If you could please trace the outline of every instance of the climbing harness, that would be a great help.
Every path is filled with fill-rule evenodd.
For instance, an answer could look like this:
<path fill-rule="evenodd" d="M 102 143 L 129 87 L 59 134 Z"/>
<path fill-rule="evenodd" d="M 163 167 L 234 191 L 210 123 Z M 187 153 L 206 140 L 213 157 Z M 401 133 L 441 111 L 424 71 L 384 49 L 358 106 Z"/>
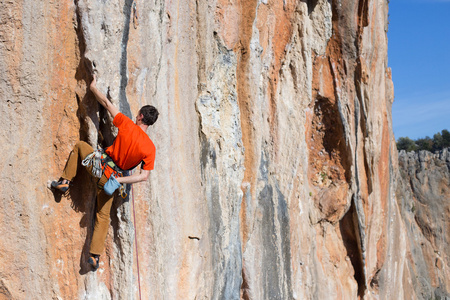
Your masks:
<path fill-rule="evenodd" d="M 123 170 L 115 164 L 111 157 L 105 153 L 103 149 L 98 149 L 86 156 L 86 158 L 82 161 L 82 165 L 86 167 L 92 165 L 92 175 L 97 178 L 101 178 L 103 174 L 109 179 L 113 176 L 117 178 L 118 177 L 128 176 L 128 170 Z M 124 200 L 127 196 L 129 191 L 129 184 L 121 184 L 119 188 L 119 193 Z M 97 186 L 102 189 L 102 186 Z"/>
<path fill-rule="evenodd" d="M 139 266 L 138 249 L 137 234 L 136 223 L 135 210 L 134 191 L 133 187 L 131 186 L 132 201 L 133 207 L 133 214 L 134 230 L 136 253 L 137 271 L 138 278 L 139 294 L 139 299 L 141 299 L 141 294 L 140 277 Z"/>
<path fill-rule="evenodd" d="M 129 172 L 129 170 L 123 170 L 115 164 L 111 157 L 109 156 L 105 153 L 104 152 L 101 156 L 101 162 L 104 174 L 110 180 L 111 176 L 115 177 L 119 177 L 128 176 Z M 119 186 L 119 192 L 120 196 L 124 199 L 128 196 L 130 185 L 124 183 Z"/>

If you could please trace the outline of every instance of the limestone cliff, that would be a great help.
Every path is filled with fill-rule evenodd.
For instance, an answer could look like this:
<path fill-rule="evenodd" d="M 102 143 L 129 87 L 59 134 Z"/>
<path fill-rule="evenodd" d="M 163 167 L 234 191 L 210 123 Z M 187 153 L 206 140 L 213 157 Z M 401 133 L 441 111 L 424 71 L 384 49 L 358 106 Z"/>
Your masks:
<path fill-rule="evenodd" d="M 449 262 L 450 250 L 448 246 L 450 241 L 450 223 L 449 219 L 450 211 L 450 147 L 435 154 L 422 150 L 418 153 L 401 151 L 399 157 L 399 183 L 397 189 L 397 195 L 405 225 L 408 242 L 408 262 L 407 267 L 414 275 L 412 279 L 414 290 L 419 299 L 450 299 L 450 277 Z"/>
<path fill-rule="evenodd" d="M 157 147 L 156 165 L 148 182 L 134 187 L 142 299 L 387 299 L 422 298 L 414 288 L 416 272 L 412 267 L 410 254 L 412 245 L 396 198 L 397 156 L 391 118 L 393 87 L 387 59 L 388 3 L 384 0 L 335 1 L 319 0 L 198 0 L 22 1 L 0 1 L 0 74 L 2 167 L 0 213 L 0 299 L 138 299 L 138 286 L 130 202 L 116 198 L 102 266 L 95 274 L 85 262 L 92 229 L 95 202 L 94 183 L 84 171 L 76 178 L 68 196 L 60 198 L 47 189 L 47 180 L 58 178 L 74 143 L 81 139 L 101 148 L 110 145 L 116 133 L 110 118 L 88 90 L 91 69 L 98 73 L 98 87 L 130 118 L 144 104 L 156 105 L 161 117 L 148 133 Z"/>

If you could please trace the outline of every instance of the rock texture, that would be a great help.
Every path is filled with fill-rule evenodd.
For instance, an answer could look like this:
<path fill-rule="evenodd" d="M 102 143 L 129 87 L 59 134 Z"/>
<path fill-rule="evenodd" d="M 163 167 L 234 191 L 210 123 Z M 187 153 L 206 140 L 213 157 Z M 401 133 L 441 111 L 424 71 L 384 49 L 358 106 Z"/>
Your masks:
<path fill-rule="evenodd" d="M 450 223 L 449 219 L 450 209 L 450 149 L 448 148 L 435 154 L 423 150 L 418 153 L 401 151 L 399 157 L 400 176 L 397 191 L 397 196 L 400 202 L 402 215 L 405 223 L 408 242 L 408 268 L 416 275 L 411 278 L 413 283 L 414 291 L 419 299 L 450 299 L 450 279 L 449 261 L 450 251 L 448 246 L 450 241 Z"/>
<path fill-rule="evenodd" d="M 393 86 L 387 60 L 387 37 L 388 3 L 384 0 L 337 1 L 317 0 L 247 0 L 175 1 L 171 0 L 43 1 L 0 1 L 0 57 L 1 125 L 0 141 L 3 146 L 0 212 L 0 299 L 137 299 L 140 287 L 143 299 L 419 299 L 429 291 L 442 296 L 448 291 L 448 259 L 444 254 L 446 243 L 424 237 L 432 246 L 422 260 L 416 260 L 418 245 L 411 235 L 418 230 L 402 209 L 413 202 L 396 198 L 398 167 L 391 117 Z M 138 286 L 131 200 L 115 199 L 106 250 L 99 270 L 93 273 L 85 262 L 92 231 L 95 200 L 94 183 L 84 171 L 77 176 L 69 194 L 61 198 L 47 189 L 48 180 L 58 178 L 73 145 L 81 138 L 95 147 L 105 147 L 112 143 L 116 131 L 108 114 L 99 106 L 88 89 L 92 69 L 98 74 L 98 87 L 130 118 L 146 103 L 158 107 L 161 119 L 147 132 L 157 146 L 157 162 L 148 182 L 134 185 L 140 278 Z M 420 218 L 425 222 L 428 211 L 423 208 Z M 436 258 L 435 268 L 426 263 Z"/>

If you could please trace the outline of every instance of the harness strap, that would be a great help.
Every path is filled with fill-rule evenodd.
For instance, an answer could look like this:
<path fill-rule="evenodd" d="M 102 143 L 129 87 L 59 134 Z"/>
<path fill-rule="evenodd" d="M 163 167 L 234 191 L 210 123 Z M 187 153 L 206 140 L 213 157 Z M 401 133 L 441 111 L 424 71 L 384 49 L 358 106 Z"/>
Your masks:
<path fill-rule="evenodd" d="M 111 175 L 118 177 L 128 176 L 129 170 L 124 170 L 117 166 L 113 160 L 110 156 L 103 152 L 101 156 L 101 161 L 103 172 L 108 179 L 109 179 Z M 124 199 L 127 197 L 130 189 L 130 185 L 125 183 L 120 186 L 119 190 L 120 196 Z M 99 186 L 99 188 L 103 188 L 101 187 Z"/>
<path fill-rule="evenodd" d="M 113 160 L 109 155 L 105 153 L 103 149 L 98 149 L 86 156 L 81 165 L 86 166 L 92 165 L 92 175 L 100 179 L 104 175 L 108 179 L 112 176 L 119 177 L 128 176 L 130 170 L 124 170 L 117 166 Z M 119 189 L 121 197 L 125 199 L 130 191 L 131 186 L 128 184 L 122 184 Z M 100 186 L 97 182 L 97 188 L 103 189 L 103 186 Z"/>
<path fill-rule="evenodd" d="M 107 154 L 106 153 L 102 153 L 101 160 L 102 158 L 102 164 L 106 165 L 112 168 L 115 172 L 124 174 L 123 173 L 126 171 L 116 165 L 112 158 Z"/>

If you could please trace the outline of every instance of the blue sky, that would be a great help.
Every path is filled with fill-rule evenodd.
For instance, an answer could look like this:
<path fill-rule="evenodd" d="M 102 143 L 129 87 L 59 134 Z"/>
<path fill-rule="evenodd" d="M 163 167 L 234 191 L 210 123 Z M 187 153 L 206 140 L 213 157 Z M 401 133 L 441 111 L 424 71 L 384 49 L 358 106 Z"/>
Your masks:
<path fill-rule="evenodd" d="M 395 100 L 393 106 L 393 123 L 395 138 L 407 136 L 414 139 L 433 135 L 443 129 L 450 129 L 450 0 L 390 0 L 389 7 L 388 56 L 388 64 L 392 69 L 395 94 Z"/>

